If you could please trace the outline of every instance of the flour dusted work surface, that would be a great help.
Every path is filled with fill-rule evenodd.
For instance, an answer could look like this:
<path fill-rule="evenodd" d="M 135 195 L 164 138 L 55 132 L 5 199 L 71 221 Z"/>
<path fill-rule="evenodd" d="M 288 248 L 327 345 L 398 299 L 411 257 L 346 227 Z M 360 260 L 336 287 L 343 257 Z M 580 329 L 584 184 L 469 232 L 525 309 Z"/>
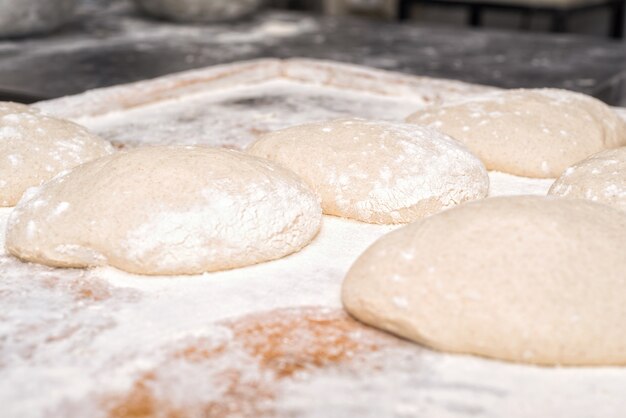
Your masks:
<path fill-rule="evenodd" d="M 341 283 L 351 265 L 373 242 L 399 226 L 370 224 L 324 215 L 321 230 L 309 245 L 286 257 L 246 267 L 191 276 L 142 276 L 103 266 L 90 269 L 63 269 L 22 262 L 4 251 L 4 234 L 0 234 L 0 319 L 0 401 L 3 415 L 14 417 L 83 417 L 101 418 L 183 416 L 239 417 L 243 416 L 280 417 L 490 417 L 524 418 L 541 415 L 579 418 L 619 416 L 626 407 L 626 375 L 621 367 L 566 368 L 540 368 L 434 351 L 348 319 L 340 304 Z M 48 112 L 75 120 L 127 149 L 145 144 L 200 143 L 242 149 L 266 132 L 308 122 L 354 116 L 400 122 L 411 112 L 430 103 L 440 103 L 490 89 L 451 81 L 408 76 L 335 63 L 303 60 L 264 60 L 205 69 L 38 104 Z M 546 194 L 553 180 L 524 178 L 490 171 L 490 197 L 505 194 Z M 0 209 L 0 230 L 4 230 L 12 209 Z"/>
<path fill-rule="evenodd" d="M 320 228 L 321 210 L 316 195 L 291 172 L 270 162 L 235 151 L 195 146 L 163 146 L 140 148 L 93 161 L 56 178 L 28 194 L 12 212 L 7 231 L 6 246 L 9 252 L 25 260 L 61 267 L 84 267 L 110 265 L 137 274 L 192 274 L 240 267 L 282 257 L 299 250 L 311 241 Z"/>
<path fill-rule="evenodd" d="M 302 125 L 266 134 L 248 148 L 249 153 L 272 160 L 296 173 L 321 196 L 324 213 L 371 223 L 407 223 L 467 201 L 486 197 L 489 189 L 489 179 L 484 165 L 460 143 L 433 129 L 407 124 L 350 118 Z"/>
<path fill-rule="evenodd" d="M 0 206 L 14 206 L 27 188 L 38 185 L 50 179 L 62 171 L 76 166 L 87 161 L 112 153 L 114 149 L 109 143 L 90 133 L 84 128 L 72 122 L 48 116 L 31 107 L 15 103 L 0 102 Z"/>
<path fill-rule="evenodd" d="M 626 145 L 626 123 L 608 106 L 596 99 L 579 93 L 555 89 L 517 89 L 467 97 L 459 101 L 434 106 L 418 111 L 407 118 L 410 122 L 434 127 L 462 142 L 482 160 L 489 170 L 497 170 L 521 176 L 540 178 L 556 178 L 569 166 L 597 152 Z"/>
<path fill-rule="evenodd" d="M 610 205 L 626 211 L 626 146 L 617 149 L 600 152 L 566 169 L 562 176 L 557 179 L 548 191 L 550 195 L 576 199 L 586 199 Z"/>
<path fill-rule="evenodd" d="M 316 60 L 296 59 L 287 60 L 263 59 L 195 70 L 126 85 L 97 89 L 78 95 L 37 103 L 37 107 L 57 116 L 72 119 L 118 145 L 129 147 L 147 144 L 201 144 L 227 147 L 241 150 L 258 138 L 260 134 L 304 123 L 334 119 L 341 117 L 359 117 L 400 122 L 411 112 L 423 106 L 494 89 L 455 81 L 410 76 L 351 65 Z"/>
<path fill-rule="evenodd" d="M 626 329 L 622 326 L 626 313 L 626 214 L 608 206 L 586 201 L 528 196 L 491 198 L 458 207 L 404 227 L 380 239 L 361 256 L 350 269 L 343 285 L 343 302 L 349 312 L 366 323 L 443 351 L 481 355 L 510 361 L 548 365 L 626 365 Z"/>

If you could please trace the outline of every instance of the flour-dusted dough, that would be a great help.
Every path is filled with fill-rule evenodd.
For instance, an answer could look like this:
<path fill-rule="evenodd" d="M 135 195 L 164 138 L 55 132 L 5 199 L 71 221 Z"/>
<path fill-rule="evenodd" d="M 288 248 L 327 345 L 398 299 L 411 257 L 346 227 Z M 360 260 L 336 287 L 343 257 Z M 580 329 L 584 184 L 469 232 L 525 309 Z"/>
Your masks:
<path fill-rule="evenodd" d="M 109 143 L 90 133 L 84 128 L 71 122 L 43 115 L 36 110 L 24 105 L 14 103 L 0 102 L 0 206 L 14 206 L 27 188 L 38 185 L 50 179 L 60 172 L 96 158 L 110 154 L 115 150 Z"/>
<path fill-rule="evenodd" d="M 83 267 L 109 264 L 123 270 L 140 274 L 192 274 L 240 267 L 279 258 L 299 250 L 311 241 L 320 228 L 321 210 L 317 197 L 296 175 L 270 162 L 235 151 L 196 146 L 164 146 L 139 148 L 109 156 L 80 166 L 65 175 L 61 175 L 25 196 L 14 210 L 8 222 L 6 246 L 10 253 L 24 260 L 62 267 Z"/>
<path fill-rule="evenodd" d="M 466 201 L 485 197 L 488 192 L 489 182 L 486 170 L 480 161 L 458 142 L 434 130 L 413 125 L 357 119 L 341 119 L 336 121 L 314 123 L 297 126 L 266 134 L 248 149 L 250 153 L 273 160 L 297 173 L 321 196 L 324 213 L 372 223 L 403 223 L 415 220 Z"/>
<path fill-rule="evenodd" d="M 408 117 L 407 121 L 436 128 L 462 142 L 482 160 L 489 170 L 495 170 L 528 177 L 556 178 L 569 166 L 597 152 L 626 145 L 626 123 L 606 105 L 598 100 L 582 94 L 559 89 L 519 89 L 484 94 L 456 102 L 430 107 L 419 111 Z"/>
<path fill-rule="evenodd" d="M 611 205 L 622 210 L 626 210 L 626 147 L 605 151 L 594 155 L 570 167 L 554 182 L 549 191 L 550 195 L 579 199 L 586 199 Z"/>
<path fill-rule="evenodd" d="M 156 17 L 163 18 L 175 21 L 190 22 L 210 22 L 228 20 L 240 18 L 248 15 L 257 10 L 263 0 L 151 0 L 134 0 L 138 7 L 143 11 Z"/>
<path fill-rule="evenodd" d="M 460 206 L 399 229 L 381 238 L 362 254 L 349 271 L 343 285 L 343 302 L 346 309 L 361 321 L 439 350 L 480 355 L 504 360 L 550 365 L 609 365 L 626 364 L 626 257 L 626 214 L 611 207 L 587 201 L 544 197 L 518 196 L 490 198 Z"/>

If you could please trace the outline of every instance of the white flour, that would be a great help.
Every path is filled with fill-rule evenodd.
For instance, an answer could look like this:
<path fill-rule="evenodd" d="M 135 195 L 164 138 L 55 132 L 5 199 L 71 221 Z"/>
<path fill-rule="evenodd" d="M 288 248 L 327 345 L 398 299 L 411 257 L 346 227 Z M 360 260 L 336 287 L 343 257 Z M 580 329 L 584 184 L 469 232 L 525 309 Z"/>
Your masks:
<path fill-rule="evenodd" d="M 2 306 L 0 333 L 0 399 L 8 417 L 35 417 L 69 413 L 104 417 L 98 403 L 106 394 L 124 392 L 141 371 L 159 366 L 163 373 L 183 373 L 183 379 L 202 379 L 196 391 L 219 383 L 219 376 L 197 375 L 183 364 L 173 363 L 163 370 L 164 347 L 186 336 L 201 336 L 218 341 L 233 338 L 210 326 L 217 321 L 277 308 L 315 306 L 339 309 L 341 280 L 354 259 L 375 240 L 396 227 L 372 225 L 326 216 L 320 235 L 302 251 L 282 259 L 245 268 L 196 276 L 172 277 L 147 277 L 131 275 L 111 268 L 100 268 L 84 272 L 79 270 L 58 270 L 24 264 L 0 254 L 0 267 L 5 272 L 0 287 Z M 626 400 L 621 393 L 626 381 L 626 374 L 620 368 L 542 368 L 509 364 L 472 357 L 440 354 L 411 345 L 371 355 L 365 365 L 306 373 L 290 380 L 265 382 L 277 386 L 281 395 L 274 405 L 279 414 L 305 416 L 445 416 L 526 417 L 540 412 L 548 416 L 607 417 L 626 407 Z M 500 191 L 543 194 L 548 186 L 548 180 L 522 179 L 500 173 L 491 173 L 492 182 Z M 4 228 L 10 208 L 0 210 L 0 228 Z M 191 403 L 200 393 L 191 391 L 179 395 Z M 168 379 L 157 381 L 157 385 L 168 385 Z"/>
<path fill-rule="evenodd" d="M 285 258 L 245 268 L 195 276 L 173 277 L 142 277 L 107 268 L 88 270 L 65 270 L 25 264 L 0 252 L 0 401 L 3 417 L 89 416 L 94 417 L 261 416 L 270 409 L 273 416 L 324 417 L 508 417 L 565 416 L 569 418 L 618 417 L 626 410 L 626 371 L 620 368 L 544 368 L 510 364 L 468 356 L 442 354 L 394 339 L 392 343 L 361 325 L 346 325 L 341 318 L 340 285 L 352 262 L 376 239 L 397 227 L 365 224 L 325 215 L 320 235 L 301 251 Z M 399 121 L 425 103 L 418 95 L 400 94 L 407 84 L 394 85 L 394 94 L 375 94 L 379 73 L 372 72 L 372 92 L 277 80 L 235 88 L 207 91 L 200 87 L 193 94 L 98 117 L 79 117 L 80 122 L 127 147 L 148 143 L 202 143 L 242 148 L 255 138 L 257 133 L 290 125 L 347 115 Z M 520 178 L 502 173 L 490 173 L 491 196 L 513 194 L 545 194 L 553 181 Z M 235 327 L 218 322 L 248 314 L 253 316 L 232 320 L 240 327 L 249 327 L 242 338 Z M 0 229 L 4 230 L 10 209 L 0 209 Z M 92 94 L 78 99 L 67 110 L 78 104 L 93 105 Z M 252 358 L 242 345 L 251 345 L 261 356 Z M 313 367 L 297 369 L 301 356 Z M 296 73 L 303 75 L 313 66 L 302 67 Z M 429 94 L 441 89 L 424 85 Z M 0 233 L 0 248 L 4 249 L 4 236 Z M 296 308 L 290 311 L 272 311 L 279 308 Z"/>
<path fill-rule="evenodd" d="M 111 112 L 102 116 L 78 118 L 77 122 L 107 139 L 130 146 L 135 146 L 145 143 L 172 144 L 206 144 L 241 149 L 256 139 L 258 134 L 298 124 L 354 115 L 385 120 L 397 120 L 424 104 L 420 99 L 398 101 L 395 97 L 383 97 L 366 92 L 356 92 L 346 95 L 345 90 L 329 87 L 310 86 L 284 80 L 273 80 L 254 85 L 198 93 L 179 99 L 172 99 L 128 110 Z M 285 112 L 291 112 L 289 118 L 284 118 Z"/>

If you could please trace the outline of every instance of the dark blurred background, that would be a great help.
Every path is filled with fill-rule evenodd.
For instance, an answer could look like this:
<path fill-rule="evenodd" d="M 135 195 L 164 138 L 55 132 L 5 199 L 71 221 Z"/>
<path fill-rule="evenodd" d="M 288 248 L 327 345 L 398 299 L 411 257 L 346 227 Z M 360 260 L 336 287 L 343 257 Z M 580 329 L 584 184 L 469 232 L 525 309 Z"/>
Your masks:
<path fill-rule="evenodd" d="M 489 28 L 514 29 L 537 31 L 552 31 L 553 17 L 547 9 L 552 8 L 557 9 L 579 8 L 587 6 L 595 6 L 578 13 L 574 13 L 566 18 L 566 24 L 563 30 L 572 33 L 600 36 L 607 36 L 616 11 L 611 5 L 601 6 L 606 3 L 621 3 L 601 0 L 434 0 L 423 0 L 403 1 L 410 5 L 409 18 L 410 22 L 463 27 L 469 23 L 471 5 L 476 4 L 486 4 L 494 7 L 483 7 L 481 25 Z M 265 0 L 267 7 L 310 11 L 332 15 L 354 15 L 376 19 L 395 20 L 399 13 L 399 9 L 403 0 Z M 81 0 L 86 3 L 103 5 L 127 0 Z M 521 9 L 516 9 L 514 5 L 520 5 Z M 503 8 L 499 6 L 512 6 Z"/>
<path fill-rule="evenodd" d="M 502 87 L 558 87 L 584 92 L 616 105 L 626 104 L 626 45 L 622 37 L 624 0 L 268 0 L 258 9 L 242 18 L 208 23 L 175 22 L 157 17 L 137 8 L 131 0 L 77 0 L 76 10 L 68 22 L 49 32 L 0 38 L 0 99 L 28 102 L 79 93 L 89 89 L 145 79 L 184 70 L 237 61 L 267 57 L 305 57 L 345 62 L 412 74 L 454 79 Z M 14 0 L 18 2 L 71 2 L 75 0 Z M 0 9 L 0 33 L 2 29 L 2 13 Z M 233 4 L 243 0 L 228 0 Z"/>

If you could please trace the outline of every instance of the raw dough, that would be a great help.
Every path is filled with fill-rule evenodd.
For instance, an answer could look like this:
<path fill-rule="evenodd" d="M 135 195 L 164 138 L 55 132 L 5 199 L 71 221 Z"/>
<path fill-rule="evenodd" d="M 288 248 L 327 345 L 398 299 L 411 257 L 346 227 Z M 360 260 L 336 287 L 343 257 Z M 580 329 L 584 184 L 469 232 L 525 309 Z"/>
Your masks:
<path fill-rule="evenodd" d="M 361 321 L 439 350 L 480 355 L 504 360 L 549 365 L 626 365 L 626 258 L 626 214 L 611 207 L 587 201 L 531 196 L 490 198 L 460 206 L 399 229 L 381 238 L 362 254 L 349 271 L 343 285 L 343 302 L 346 309 Z"/>
<path fill-rule="evenodd" d="M 297 173 L 321 196 L 324 213 L 372 223 L 403 223 L 415 220 L 466 201 L 486 197 L 489 187 L 489 179 L 485 168 L 479 160 L 456 141 L 431 129 L 405 124 L 354 119 L 341 119 L 333 121 L 307 124 L 285 129 L 267 134 L 250 146 L 247 152 L 273 160 Z"/>
<path fill-rule="evenodd" d="M 38 185 L 50 179 L 60 172 L 96 158 L 112 153 L 114 149 L 109 143 L 90 133 L 84 128 L 71 122 L 43 115 L 37 110 L 24 105 L 0 101 L 0 206 L 14 206 L 27 188 Z"/>
<path fill-rule="evenodd" d="M 586 199 L 611 205 L 622 210 L 626 210 L 626 147 L 600 152 L 574 165 L 566 170 L 560 178 L 556 180 L 549 190 L 549 194 L 562 197 Z"/>
<path fill-rule="evenodd" d="M 6 246 L 10 253 L 24 260 L 62 267 L 84 267 L 108 264 L 129 272 L 141 274 L 192 274 L 240 267 L 279 258 L 299 250 L 311 241 L 321 226 L 321 209 L 316 195 L 294 174 L 270 162 L 235 151 L 196 146 L 164 146 L 139 148 L 109 156 L 83 165 L 64 175 L 59 176 L 26 196 L 14 210 L 8 222 Z"/>
<path fill-rule="evenodd" d="M 188 22 L 209 22 L 229 20 L 240 18 L 248 15 L 257 10 L 261 3 L 261 0 L 213 0 L 209 1 L 205 0 L 135 0 L 135 2 L 140 9 L 145 12 L 156 17 L 163 18 L 175 21 Z"/>
<path fill-rule="evenodd" d="M 73 17 L 76 4 L 76 0 L 0 0 L 0 37 L 9 36 L 20 36 L 47 32 L 55 29 L 67 22 Z"/>
<path fill-rule="evenodd" d="M 606 105 L 598 100 L 582 94 L 559 89 L 520 89 L 515 90 L 493 92 L 460 101 L 427 108 L 408 117 L 407 121 L 436 128 L 467 145 L 485 164 L 490 169 L 527 177 L 556 178 L 569 166 L 597 152 L 626 145 L 626 123 Z"/>

